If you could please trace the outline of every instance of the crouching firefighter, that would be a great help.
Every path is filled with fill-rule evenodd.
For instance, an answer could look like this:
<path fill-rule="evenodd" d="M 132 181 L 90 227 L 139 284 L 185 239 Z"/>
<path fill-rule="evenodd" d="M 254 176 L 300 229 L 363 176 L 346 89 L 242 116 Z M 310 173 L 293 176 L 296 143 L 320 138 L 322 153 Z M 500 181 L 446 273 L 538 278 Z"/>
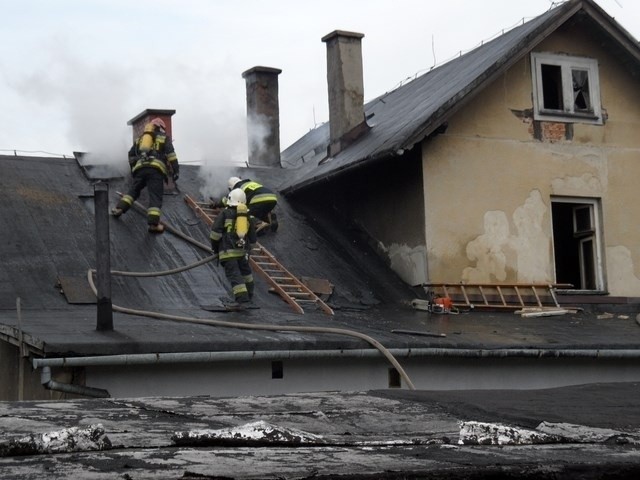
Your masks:
<path fill-rule="evenodd" d="M 263 228 L 268 226 L 274 233 L 278 228 L 278 221 L 277 216 L 274 210 L 277 204 L 278 199 L 276 193 L 269 188 L 257 182 L 250 179 L 242 179 L 238 177 L 230 177 L 228 180 L 228 191 L 238 188 L 243 190 L 247 198 L 247 204 L 251 212 L 251 215 L 261 221 L 257 224 L 258 235 Z M 216 208 L 220 208 L 226 206 L 227 197 L 223 197 L 220 201 L 211 202 L 211 207 Z"/>
<path fill-rule="evenodd" d="M 147 214 L 148 231 L 154 233 L 163 233 L 164 227 L 160 221 L 164 190 L 164 184 L 170 175 L 176 182 L 179 177 L 179 166 L 178 161 L 171 138 L 166 133 L 166 127 L 164 121 L 159 118 L 155 118 L 145 125 L 143 133 L 136 139 L 128 154 L 133 181 L 128 193 L 121 198 L 112 212 L 113 216 L 118 217 L 127 212 L 139 197 L 143 189 L 147 188 L 149 199 Z"/>
<path fill-rule="evenodd" d="M 225 208 L 217 215 L 212 227 L 210 235 L 211 245 L 213 252 L 219 255 L 219 260 L 224 269 L 227 278 L 231 285 L 235 302 L 241 304 L 250 302 L 253 296 L 254 282 L 249 257 L 251 249 L 257 242 L 255 219 L 248 213 L 246 196 L 243 190 L 238 188 L 231 191 L 228 195 Z"/>

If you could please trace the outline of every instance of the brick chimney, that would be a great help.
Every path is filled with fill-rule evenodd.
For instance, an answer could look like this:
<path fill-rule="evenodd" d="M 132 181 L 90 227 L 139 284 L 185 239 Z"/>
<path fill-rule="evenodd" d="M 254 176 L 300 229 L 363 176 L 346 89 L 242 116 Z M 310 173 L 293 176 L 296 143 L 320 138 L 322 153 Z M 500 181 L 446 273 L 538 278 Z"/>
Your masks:
<path fill-rule="evenodd" d="M 280 158 L 278 76 L 283 70 L 261 66 L 256 66 L 242 73 L 246 83 L 247 126 L 248 144 L 248 162 L 250 166 L 281 167 Z"/>
<path fill-rule="evenodd" d="M 329 104 L 330 142 L 327 153 L 330 157 L 337 154 L 362 133 L 368 129 L 364 115 L 364 97 L 362 53 L 361 40 L 365 34 L 336 30 L 323 37 L 322 41 L 327 44 L 327 75 Z"/>
<path fill-rule="evenodd" d="M 171 117 L 175 114 L 176 110 L 156 109 L 146 109 L 127 122 L 127 125 L 132 125 L 133 140 L 137 139 L 142 133 L 145 125 L 154 118 L 159 117 L 165 122 L 166 127 L 166 133 L 173 138 L 172 131 L 172 122 Z"/>

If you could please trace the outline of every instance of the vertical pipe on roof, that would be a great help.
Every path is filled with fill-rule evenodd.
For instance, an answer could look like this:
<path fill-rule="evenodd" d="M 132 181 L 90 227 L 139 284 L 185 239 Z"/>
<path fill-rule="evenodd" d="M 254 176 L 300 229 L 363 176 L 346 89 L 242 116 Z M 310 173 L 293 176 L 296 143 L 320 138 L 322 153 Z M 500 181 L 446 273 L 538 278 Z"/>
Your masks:
<path fill-rule="evenodd" d="M 113 320 L 111 296 L 110 249 L 109 221 L 108 206 L 108 183 L 104 182 L 98 182 L 94 186 L 95 221 L 96 227 L 97 298 L 97 331 L 113 331 Z"/>
<path fill-rule="evenodd" d="M 242 73 L 246 86 L 247 129 L 248 145 L 248 162 L 250 166 L 280 167 L 280 139 L 278 77 L 282 70 L 268 67 L 256 66 Z"/>

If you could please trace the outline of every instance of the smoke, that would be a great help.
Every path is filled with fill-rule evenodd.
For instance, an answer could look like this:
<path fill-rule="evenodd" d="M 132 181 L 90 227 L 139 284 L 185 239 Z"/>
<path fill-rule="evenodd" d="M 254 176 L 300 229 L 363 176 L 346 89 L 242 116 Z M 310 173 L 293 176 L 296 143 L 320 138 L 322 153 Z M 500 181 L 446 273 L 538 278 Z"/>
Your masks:
<path fill-rule="evenodd" d="M 240 74 L 231 75 L 226 64 L 215 68 L 175 62 L 163 69 L 151 68 L 147 64 L 125 65 L 110 63 L 94 64 L 75 55 L 63 37 L 49 42 L 51 54 L 48 61 L 31 72 L 14 75 L 8 82 L 12 90 L 30 103 L 35 104 L 41 113 L 33 122 L 44 116 L 58 118 L 57 123 L 48 125 L 50 130 L 57 130 L 57 135 L 65 137 L 75 151 L 83 152 L 82 163 L 94 167 L 106 176 L 121 176 L 129 173 L 127 153 L 133 141 L 132 128 L 126 122 L 147 108 L 176 109 L 176 114 L 172 118 L 173 141 L 180 164 L 202 164 L 202 177 L 206 184 L 204 191 L 225 194 L 228 175 L 236 167 L 247 163 L 247 130 L 244 82 Z M 166 63 L 164 59 L 150 57 L 146 60 L 150 65 Z M 223 167 L 222 175 L 217 167 Z"/>
<path fill-rule="evenodd" d="M 266 146 L 266 141 L 271 133 L 268 118 L 262 114 L 250 114 L 247 119 L 247 134 L 249 150 L 252 155 L 261 156 L 267 151 Z"/>
<path fill-rule="evenodd" d="M 84 163 L 108 172 L 107 176 L 129 175 L 127 153 L 133 141 L 132 129 L 126 122 L 146 109 L 176 109 L 176 114 L 172 118 L 173 141 L 180 164 L 199 164 L 204 185 L 202 192 L 206 196 L 226 194 L 228 177 L 238 175 L 237 168 L 246 165 L 248 148 L 261 152 L 269 132 L 265 119 L 257 117 L 247 122 L 245 81 L 240 73 L 252 64 L 232 53 L 218 49 L 202 48 L 198 38 L 208 39 L 208 30 L 197 36 L 171 40 L 175 50 L 149 49 L 147 44 L 139 41 L 139 32 L 132 38 L 131 31 L 125 29 L 121 37 L 107 39 L 90 28 L 86 31 L 91 37 L 92 49 L 86 49 L 74 31 L 58 30 L 55 34 L 35 38 L 25 50 L 33 54 L 22 56 L 29 59 L 22 69 L 3 69 L 2 76 L 5 84 L 22 104 L 14 124 L 20 121 L 31 126 L 24 142 L 14 134 L 10 141 L 20 141 L 20 148 L 30 142 L 34 150 L 57 151 L 49 145 L 64 145 L 65 155 L 81 151 Z M 179 46 L 194 48 L 178 50 Z"/>
<path fill-rule="evenodd" d="M 127 153 L 130 133 L 126 127 L 127 111 L 131 89 L 130 79 L 110 64 L 92 65 L 73 55 L 67 41 L 63 38 L 54 37 L 47 46 L 47 50 L 55 53 L 46 62 L 38 64 L 38 68 L 26 74 L 16 74 L 7 81 L 12 90 L 31 103 L 35 103 L 40 113 L 35 120 L 48 118 L 47 130 L 58 136 L 65 137 L 75 150 L 87 154 L 83 157 L 88 164 L 103 166 L 117 176 L 128 170 Z M 55 118 L 57 122 L 52 122 L 50 118 Z M 48 148 L 45 144 L 38 148 Z"/>

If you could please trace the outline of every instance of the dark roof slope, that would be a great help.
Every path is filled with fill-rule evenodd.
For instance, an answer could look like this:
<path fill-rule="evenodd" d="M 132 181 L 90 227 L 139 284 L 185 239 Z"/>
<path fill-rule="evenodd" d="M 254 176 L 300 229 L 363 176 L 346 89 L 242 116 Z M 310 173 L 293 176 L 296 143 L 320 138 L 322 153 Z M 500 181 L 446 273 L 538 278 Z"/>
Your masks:
<path fill-rule="evenodd" d="M 18 302 L 27 339 L 38 349 L 51 352 L 116 353 L 131 352 L 280 349 L 299 348 L 308 339 L 319 348 L 326 344 L 310 335 L 274 334 L 267 336 L 248 331 L 227 331 L 223 336 L 206 326 L 180 324 L 114 313 L 115 333 L 97 335 L 95 297 L 89 288 L 87 271 L 96 267 L 95 215 L 93 181 L 84 175 L 97 169 L 81 168 L 74 158 L 47 158 L 0 156 L 0 167 L 4 173 L 0 179 L 0 263 L 0 332 L 16 336 Z M 312 220 L 293 210 L 283 198 L 278 206 L 281 228 L 276 234 L 262 236 L 259 241 L 296 276 L 326 279 L 334 286 L 334 293 L 328 301 L 333 306 L 342 322 L 350 323 L 350 311 L 358 319 L 373 306 L 406 305 L 414 294 L 380 259 L 356 246 L 350 252 L 334 242 L 340 230 L 321 232 L 314 229 Z M 173 234 L 153 235 L 147 232 L 145 215 L 133 209 L 119 219 L 110 218 L 111 269 L 132 272 L 161 272 L 192 264 L 208 255 L 208 228 L 185 203 L 183 194 L 164 196 L 163 221 L 206 248 L 201 248 Z M 241 314 L 211 313 L 200 308 L 228 297 L 229 287 L 221 267 L 209 263 L 179 274 L 148 278 L 113 276 L 111 287 L 113 304 L 132 309 L 200 318 L 243 319 Z M 328 317 L 319 311 L 298 316 L 279 296 L 269 293 L 268 284 L 256 275 L 256 302 L 261 308 L 248 313 L 254 322 L 285 322 L 291 324 L 326 324 Z M 199 176 L 199 168 L 186 165 L 181 169 L 180 189 L 199 201 L 203 183 Z M 110 180 L 110 205 L 115 204 L 119 192 L 126 191 L 129 178 L 116 178 Z M 256 178 L 268 184 L 277 183 L 284 171 L 280 169 L 272 173 L 265 169 Z M 138 201 L 142 206 L 147 204 L 146 190 Z M 255 172 L 244 169 L 242 176 L 250 179 Z M 378 315 L 367 312 L 370 318 Z M 351 242 L 342 242 L 348 248 Z"/>
<path fill-rule="evenodd" d="M 566 21 L 580 13 L 593 22 L 590 34 L 599 35 L 606 39 L 612 50 L 628 66 L 632 65 L 637 73 L 640 62 L 640 48 L 637 41 L 591 0 L 571 0 L 505 33 L 499 37 L 443 65 L 433 69 L 403 86 L 367 102 L 365 106 L 365 115 L 371 128 L 356 141 L 334 157 L 325 159 L 329 139 L 328 126 L 324 125 L 310 132 L 281 153 L 283 166 L 298 165 L 297 174 L 282 188 L 285 193 L 292 192 L 346 171 L 385 157 L 399 155 L 433 133 L 457 110 L 503 72 Z"/>
<path fill-rule="evenodd" d="M 421 293 L 408 288 L 358 237 L 334 224 L 321 204 L 303 212 L 282 197 L 277 208 L 281 226 L 276 234 L 260 237 L 260 242 L 296 276 L 327 279 L 335 288 L 328 302 L 337 312 L 333 317 L 314 311 L 298 316 L 277 296 L 269 292 L 268 284 L 256 275 L 256 302 L 261 308 L 241 313 L 221 313 L 202 310 L 201 305 L 215 303 L 229 291 L 222 269 L 210 263 L 178 274 L 151 278 L 112 277 L 112 300 L 117 306 L 190 318 L 279 326 L 314 326 L 347 329 L 371 336 L 387 347 L 415 352 L 421 349 L 433 349 L 433 355 L 442 349 L 497 349 L 554 351 L 564 349 L 608 349 L 635 350 L 636 322 L 628 315 L 611 315 L 603 319 L 584 313 L 545 319 L 519 317 L 510 313 L 472 313 L 447 319 L 410 308 L 409 300 Z M 0 156 L 0 283 L 0 338 L 15 342 L 21 336 L 37 356 L 229 351 L 343 350 L 373 348 L 358 337 L 322 333 L 245 330 L 114 312 L 114 331 L 98 331 L 95 297 L 88 287 L 87 271 L 95 266 L 96 241 L 95 237 L 93 185 L 73 159 Z M 110 218 L 111 269 L 132 272 L 161 272 L 192 264 L 208 255 L 208 251 L 168 232 L 158 236 L 147 233 L 145 216 L 134 210 L 117 219 Z M 184 192 L 199 200 L 203 186 L 199 167 L 183 166 L 180 183 L 183 194 L 164 196 L 163 218 L 172 228 L 206 246 L 209 230 L 183 201 Z M 276 185 L 287 176 L 287 169 L 240 170 L 240 176 Z M 118 191 L 126 191 L 128 177 L 110 180 L 111 204 L 115 203 Z M 394 333 L 395 329 L 441 333 L 446 336 Z M 627 305 L 623 311 L 637 311 L 637 305 Z M 145 193 L 139 203 L 146 205 Z"/>

